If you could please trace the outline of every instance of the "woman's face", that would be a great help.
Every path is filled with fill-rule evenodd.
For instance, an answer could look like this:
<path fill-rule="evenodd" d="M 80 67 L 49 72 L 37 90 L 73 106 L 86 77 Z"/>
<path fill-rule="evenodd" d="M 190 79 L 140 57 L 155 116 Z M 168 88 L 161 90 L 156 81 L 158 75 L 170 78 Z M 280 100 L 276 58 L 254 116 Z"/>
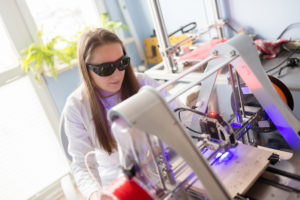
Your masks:
<path fill-rule="evenodd" d="M 102 95 L 107 96 L 114 93 L 118 92 L 121 88 L 125 73 L 125 70 L 121 71 L 120 72 L 117 68 L 112 75 L 108 76 L 100 76 L 91 70 L 89 70 L 90 75 L 93 80 L 96 84 L 101 90 Z M 123 56 L 123 50 L 121 44 L 117 43 L 110 43 L 112 44 L 107 44 L 97 47 L 93 50 L 90 58 L 88 62 L 89 64 L 94 65 L 98 65 L 103 63 L 112 62 L 116 61 Z"/>

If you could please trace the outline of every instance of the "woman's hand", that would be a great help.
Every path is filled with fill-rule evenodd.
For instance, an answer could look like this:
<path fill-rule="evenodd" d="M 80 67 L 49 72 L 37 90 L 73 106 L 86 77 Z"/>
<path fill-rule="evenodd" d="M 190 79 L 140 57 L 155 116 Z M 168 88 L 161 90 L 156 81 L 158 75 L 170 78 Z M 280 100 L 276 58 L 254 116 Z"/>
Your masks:
<path fill-rule="evenodd" d="M 100 200 L 113 200 L 113 197 L 111 195 L 103 193 L 101 193 L 100 196 Z"/>
<path fill-rule="evenodd" d="M 99 192 L 100 191 L 95 191 L 97 192 L 92 193 L 89 199 L 90 200 L 113 200 L 113 197 L 111 195 Z"/>

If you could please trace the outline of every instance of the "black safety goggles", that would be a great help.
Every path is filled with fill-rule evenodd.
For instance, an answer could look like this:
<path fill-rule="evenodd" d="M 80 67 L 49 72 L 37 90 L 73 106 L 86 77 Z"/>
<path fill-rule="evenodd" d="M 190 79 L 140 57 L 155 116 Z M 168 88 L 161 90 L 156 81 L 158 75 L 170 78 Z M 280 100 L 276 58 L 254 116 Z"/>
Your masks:
<path fill-rule="evenodd" d="M 126 68 L 129 66 L 130 62 L 130 57 L 126 56 L 122 56 L 122 57 L 118 59 L 118 60 L 114 62 L 110 62 L 104 63 L 98 65 L 94 65 L 88 64 L 86 65 L 88 68 L 89 69 L 96 73 L 97 75 L 102 76 L 109 76 L 113 74 L 117 67 L 120 71 L 127 69 Z"/>

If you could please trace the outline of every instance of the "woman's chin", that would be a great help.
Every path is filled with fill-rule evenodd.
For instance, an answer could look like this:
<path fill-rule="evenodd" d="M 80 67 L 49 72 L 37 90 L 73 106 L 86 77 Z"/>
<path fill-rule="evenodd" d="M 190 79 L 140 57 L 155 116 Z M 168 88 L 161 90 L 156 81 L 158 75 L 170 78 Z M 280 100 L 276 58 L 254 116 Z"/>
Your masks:
<path fill-rule="evenodd" d="M 103 90 L 102 88 L 101 91 L 101 92 L 103 96 L 109 96 L 114 94 L 118 92 L 119 92 L 121 87 L 109 87 L 111 88 L 107 88 Z"/>

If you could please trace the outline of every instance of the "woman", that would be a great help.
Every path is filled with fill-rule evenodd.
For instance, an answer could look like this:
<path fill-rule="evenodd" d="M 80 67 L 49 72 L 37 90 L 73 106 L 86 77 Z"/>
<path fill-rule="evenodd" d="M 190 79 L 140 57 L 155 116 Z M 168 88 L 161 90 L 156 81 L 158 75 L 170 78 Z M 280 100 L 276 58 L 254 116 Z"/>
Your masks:
<path fill-rule="evenodd" d="M 121 171 L 119 165 L 119 160 L 116 141 L 113 137 L 110 130 L 110 124 L 106 118 L 106 114 L 109 109 L 118 103 L 135 94 L 142 85 L 151 85 L 155 87 L 158 85 L 155 81 L 144 75 L 140 74 L 136 77 L 130 63 L 130 59 L 127 55 L 121 40 L 113 33 L 101 28 L 86 31 L 81 37 L 78 46 L 78 56 L 80 73 L 83 82 L 68 98 L 63 113 L 65 130 L 69 143 L 68 149 L 69 153 L 72 157 L 71 169 L 78 187 L 84 196 L 88 199 L 97 199 L 97 192 L 99 189 L 96 184 L 91 178 L 84 164 L 84 156 L 91 151 L 97 151 L 95 157 L 90 156 L 88 162 L 92 172 L 102 184 L 102 187 L 106 187 L 115 179 L 121 175 Z"/>

